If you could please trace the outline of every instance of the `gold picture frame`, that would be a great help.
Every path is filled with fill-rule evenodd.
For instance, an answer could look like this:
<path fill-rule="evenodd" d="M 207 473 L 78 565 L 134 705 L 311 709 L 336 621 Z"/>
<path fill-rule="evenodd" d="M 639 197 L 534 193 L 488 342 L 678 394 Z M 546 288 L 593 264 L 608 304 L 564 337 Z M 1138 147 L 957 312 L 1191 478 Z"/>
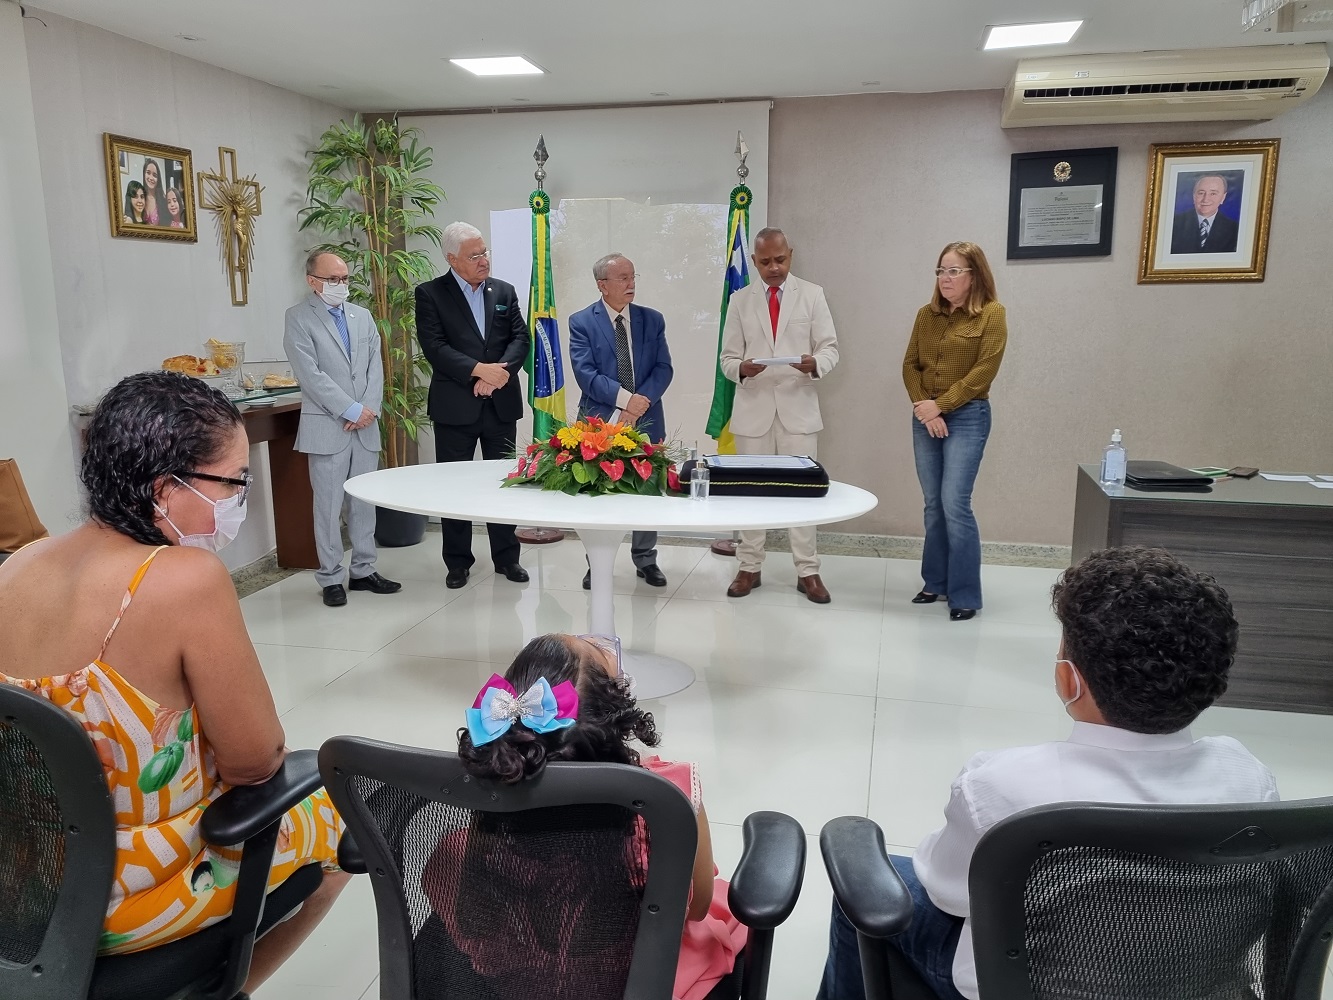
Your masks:
<path fill-rule="evenodd" d="M 1154 144 L 1150 147 L 1148 180 L 1138 283 L 1264 281 L 1280 139 Z"/>
<path fill-rule="evenodd" d="M 109 217 L 112 237 L 197 243 L 197 211 L 191 150 L 104 132 L 104 147 Z"/>

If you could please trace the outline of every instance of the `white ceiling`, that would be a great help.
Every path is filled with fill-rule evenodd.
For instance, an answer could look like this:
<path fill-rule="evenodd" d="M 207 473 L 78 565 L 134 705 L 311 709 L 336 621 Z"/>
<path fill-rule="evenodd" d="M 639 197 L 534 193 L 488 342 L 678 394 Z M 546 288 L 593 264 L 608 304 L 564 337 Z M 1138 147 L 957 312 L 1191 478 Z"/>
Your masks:
<path fill-rule="evenodd" d="M 1026 55 L 1133 51 L 1333 40 L 1333 31 L 1292 34 L 1240 29 L 1240 0 L 828 0 L 769 0 L 765 4 L 696 0 L 481 0 L 467 4 L 442 0 L 41 0 L 41 8 L 296 92 L 357 110 L 401 110 L 647 102 L 746 97 L 784 97 L 895 91 L 922 92 L 1002 88 L 1018 57 Z M 1081 18 L 1087 21 L 1069 46 L 984 52 L 979 49 L 986 24 Z M 548 71 L 541 77 L 479 79 L 447 62 L 450 57 L 523 54 Z"/>

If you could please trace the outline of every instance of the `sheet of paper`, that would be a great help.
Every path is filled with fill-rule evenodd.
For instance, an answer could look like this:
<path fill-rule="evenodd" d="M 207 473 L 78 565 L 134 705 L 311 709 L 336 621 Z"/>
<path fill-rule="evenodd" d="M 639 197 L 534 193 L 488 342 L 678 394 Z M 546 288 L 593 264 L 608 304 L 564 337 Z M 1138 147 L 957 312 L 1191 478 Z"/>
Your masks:
<path fill-rule="evenodd" d="M 1272 481 L 1291 482 L 1313 482 L 1312 477 L 1304 475 L 1290 475 L 1276 474 L 1261 472 L 1260 476 L 1266 480 Z"/>
<path fill-rule="evenodd" d="M 798 356 L 793 357 L 758 358 L 752 359 L 755 363 L 764 366 L 771 366 L 797 364 L 801 362 L 802 358 Z"/>
<path fill-rule="evenodd" d="M 709 467 L 721 468 L 812 469 L 816 463 L 806 456 L 778 455 L 717 455 L 708 457 Z"/>

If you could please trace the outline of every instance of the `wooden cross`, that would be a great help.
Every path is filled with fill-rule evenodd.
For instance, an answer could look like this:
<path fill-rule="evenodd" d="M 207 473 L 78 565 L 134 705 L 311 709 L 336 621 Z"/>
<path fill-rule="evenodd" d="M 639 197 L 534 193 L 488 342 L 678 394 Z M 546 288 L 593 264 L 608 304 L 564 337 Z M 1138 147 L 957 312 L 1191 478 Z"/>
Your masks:
<path fill-rule="evenodd" d="M 218 244 L 230 285 L 233 305 L 246 305 L 248 300 L 248 278 L 253 262 L 254 218 L 262 213 L 260 197 L 262 188 L 253 176 L 237 177 L 235 149 L 219 147 L 219 169 L 217 173 L 199 171 L 199 206 L 213 213 Z M 230 172 L 226 169 L 230 158 Z"/>

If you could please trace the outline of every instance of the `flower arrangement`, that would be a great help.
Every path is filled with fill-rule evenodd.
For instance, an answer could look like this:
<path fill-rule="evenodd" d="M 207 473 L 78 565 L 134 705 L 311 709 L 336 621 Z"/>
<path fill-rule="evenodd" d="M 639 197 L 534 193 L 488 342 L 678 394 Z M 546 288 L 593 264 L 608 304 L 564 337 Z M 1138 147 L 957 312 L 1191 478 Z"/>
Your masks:
<path fill-rule="evenodd" d="M 572 495 L 583 493 L 595 495 L 617 494 L 658 495 L 681 490 L 672 449 L 664 442 L 653 443 L 646 434 L 625 423 L 608 423 L 596 417 L 587 417 L 559 430 L 547 440 L 534 442 L 519 456 L 516 469 L 507 476 L 503 485 L 508 486 L 536 483 L 546 490 L 560 491 Z"/>

